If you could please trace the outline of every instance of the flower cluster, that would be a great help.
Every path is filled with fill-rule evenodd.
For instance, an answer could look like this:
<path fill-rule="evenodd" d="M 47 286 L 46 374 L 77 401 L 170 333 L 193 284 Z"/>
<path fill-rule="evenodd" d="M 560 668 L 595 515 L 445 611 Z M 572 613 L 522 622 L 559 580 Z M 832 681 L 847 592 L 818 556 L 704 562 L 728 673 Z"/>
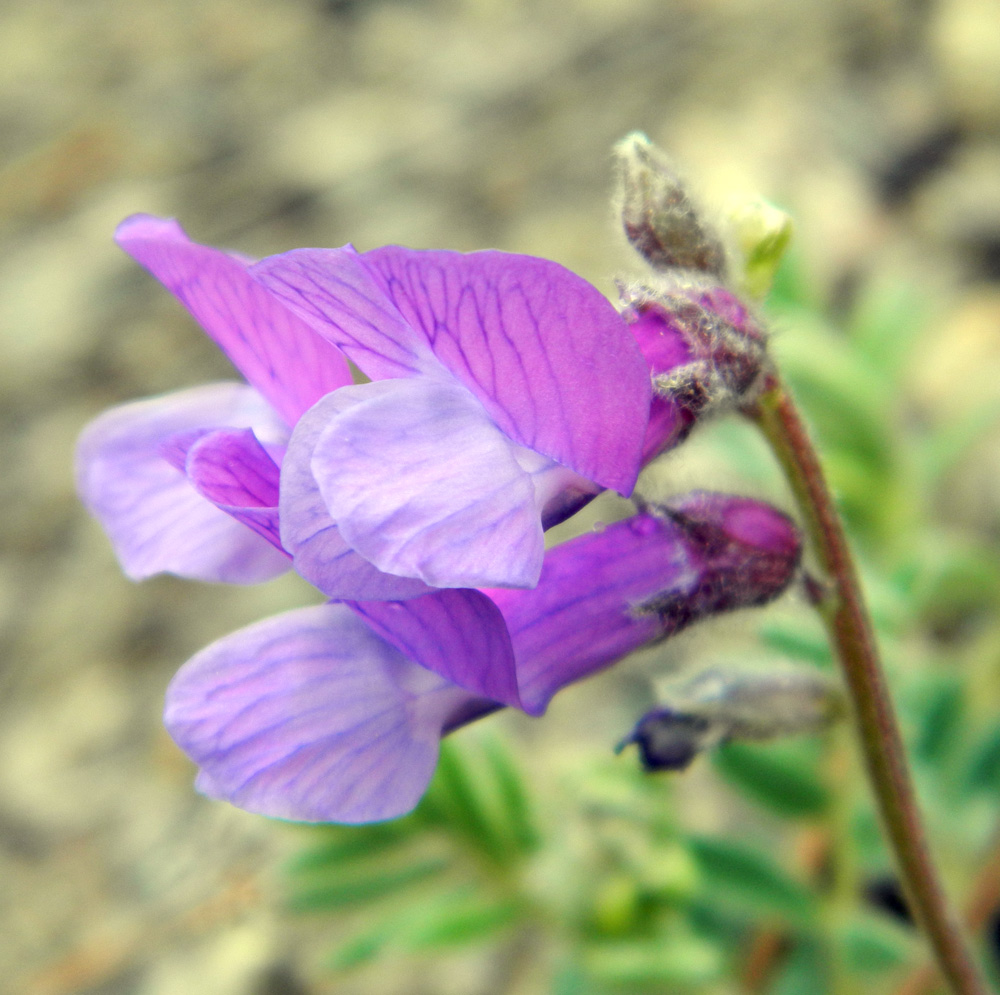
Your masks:
<path fill-rule="evenodd" d="M 167 692 L 166 727 L 199 767 L 198 788 L 253 811 L 299 820 L 361 822 L 395 817 L 413 808 L 431 778 L 441 735 L 506 705 L 541 715 L 555 691 L 707 615 L 765 602 L 784 590 L 796 570 L 801 546 L 796 528 L 782 513 L 751 499 L 700 492 L 643 509 L 632 518 L 545 551 L 544 534 L 607 488 L 629 496 L 644 465 L 681 442 L 706 410 L 747 393 L 761 369 L 763 341 L 745 308 L 722 285 L 719 252 L 694 254 L 712 262 L 700 276 L 682 267 L 672 285 L 628 289 L 620 312 L 591 285 L 552 261 L 499 252 L 303 249 L 256 261 L 191 242 L 175 222 L 139 215 L 119 226 L 117 243 L 170 289 L 229 358 L 244 382 L 219 383 L 118 407 L 97 418 L 82 434 L 77 453 L 78 492 L 108 533 L 126 573 L 137 580 L 164 571 L 202 580 L 252 584 L 293 568 L 329 600 L 254 625 L 213 644 L 184 665 Z M 670 254 L 632 218 L 637 244 L 655 244 L 658 261 Z M 368 379 L 354 384 L 350 363 Z"/>

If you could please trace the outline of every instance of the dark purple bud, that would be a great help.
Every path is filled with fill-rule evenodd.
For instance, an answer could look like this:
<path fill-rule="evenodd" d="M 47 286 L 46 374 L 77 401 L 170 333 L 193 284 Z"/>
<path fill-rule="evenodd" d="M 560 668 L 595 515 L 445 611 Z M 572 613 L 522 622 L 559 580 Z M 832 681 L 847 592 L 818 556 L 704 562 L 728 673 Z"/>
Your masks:
<path fill-rule="evenodd" d="M 641 132 L 634 132 L 617 144 L 615 151 L 618 164 L 623 227 L 630 242 L 655 270 L 664 271 L 677 268 L 694 270 L 724 279 L 727 268 L 725 249 L 719 236 L 702 218 L 668 157 Z"/>
<path fill-rule="evenodd" d="M 707 615 L 765 604 L 784 591 L 797 571 L 801 554 L 801 537 L 795 524 L 786 516 L 769 506 L 752 499 L 709 492 L 693 492 L 662 505 L 652 506 L 647 510 L 668 518 L 683 530 L 692 553 L 699 563 L 698 580 L 682 594 L 674 591 L 648 600 L 635 608 L 637 612 L 658 614 L 668 635 Z"/>
<path fill-rule="evenodd" d="M 712 723 L 707 719 L 694 715 L 679 713 L 669 708 L 661 708 L 650 712 L 639 721 L 629 735 L 616 746 L 615 752 L 619 753 L 634 742 L 638 748 L 642 765 L 646 771 L 674 770 L 684 770 L 705 748 L 705 741 L 712 731 Z"/>
<path fill-rule="evenodd" d="M 665 703 L 642 718 L 617 748 L 619 752 L 632 742 L 638 746 L 641 761 L 646 770 L 678 770 L 686 768 L 697 755 L 730 740 L 764 741 L 780 737 L 822 731 L 843 715 L 843 700 L 840 690 L 829 677 L 816 671 L 794 670 L 760 672 L 713 669 L 699 674 L 668 694 Z"/>

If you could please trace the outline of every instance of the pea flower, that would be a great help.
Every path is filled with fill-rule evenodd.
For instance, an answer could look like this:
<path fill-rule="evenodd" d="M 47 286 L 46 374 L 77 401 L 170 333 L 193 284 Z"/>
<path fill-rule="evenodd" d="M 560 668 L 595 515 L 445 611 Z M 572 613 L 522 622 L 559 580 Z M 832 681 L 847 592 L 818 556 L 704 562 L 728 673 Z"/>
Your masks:
<path fill-rule="evenodd" d="M 297 250 L 257 262 L 191 242 L 175 222 L 137 214 L 118 227 L 117 242 L 177 296 L 234 364 L 247 383 L 215 384 L 112 409 L 84 431 L 78 450 L 78 486 L 84 501 L 107 530 L 127 573 L 136 579 L 164 570 L 199 579 L 249 583 L 275 575 L 292 565 L 331 598 L 410 598 L 437 588 L 484 586 L 531 587 L 541 574 L 544 528 L 567 517 L 604 487 L 630 494 L 642 463 L 680 439 L 689 423 L 679 405 L 661 400 L 652 424 L 650 368 L 627 322 L 596 289 L 553 261 L 491 251 L 466 254 L 387 247 L 359 254 L 353 248 Z M 353 385 L 346 359 L 356 364 L 371 382 Z"/>
<path fill-rule="evenodd" d="M 443 590 L 405 601 L 332 604 L 295 610 L 256 624 L 211 644 L 181 668 L 168 690 L 165 720 L 169 732 L 200 768 L 196 784 L 205 793 L 258 813 L 304 821 L 368 822 L 397 817 L 415 806 L 433 775 L 440 737 L 507 704 L 540 716 L 558 689 L 607 667 L 640 646 L 668 637 L 697 620 L 728 610 L 766 603 L 784 590 L 797 568 L 801 545 L 795 525 L 774 509 L 750 499 L 710 493 L 696 493 L 550 549 L 535 589 Z"/>

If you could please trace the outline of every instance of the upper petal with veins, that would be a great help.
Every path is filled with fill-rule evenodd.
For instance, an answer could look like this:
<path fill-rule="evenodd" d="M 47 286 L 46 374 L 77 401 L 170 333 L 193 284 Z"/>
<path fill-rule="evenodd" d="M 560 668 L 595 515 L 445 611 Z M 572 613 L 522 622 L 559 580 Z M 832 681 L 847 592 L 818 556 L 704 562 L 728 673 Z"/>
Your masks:
<path fill-rule="evenodd" d="M 191 242 L 176 221 L 135 214 L 120 224 L 116 234 L 116 243 L 146 268 L 178 298 L 225 353 L 248 382 L 264 396 L 289 425 L 325 394 L 352 381 L 350 369 L 341 353 L 248 275 L 247 263 L 226 252 Z"/>
<path fill-rule="evenodd" d="M 251 268 L 251 273 L 375 379 L 449 374 L 470 390 L 499 428 L 517 443 L 550 457 L 602 486 L 630 493 L 638 473 L 651 395 L 648 367 L 623 320 L 597 289 L 556 263 L 527 256 L 490 251 L 466 254 L 387 247 L 359 255 L 351 249 L 304 249 L 265 259 Z"/>

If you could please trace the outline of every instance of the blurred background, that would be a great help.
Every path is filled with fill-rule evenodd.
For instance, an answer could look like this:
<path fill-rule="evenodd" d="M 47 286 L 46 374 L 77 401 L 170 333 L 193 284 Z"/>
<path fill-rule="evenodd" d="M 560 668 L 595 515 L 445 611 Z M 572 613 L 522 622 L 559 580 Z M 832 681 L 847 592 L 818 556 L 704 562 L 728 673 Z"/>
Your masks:
<path fill-rule="evenodd" d="M 134 586 L 121 576 L 104 536 L 74 500 L 71 451 L 82 424 L 111 404 L 228 376 L 227 364 L 170 296 L 111 244 L 115 224 L 137 210 L 179 217 L 193 239 L 259 256 L 305 245 L 497 248 L 555 258 L 614 296 L 614 276 L 643 272 L 614 223 L 610 145 L 636 128 L 673 153 L 706 203 L 719 211 L 761 194 L 795 214 L 797 247 L 776 320 L 776 343 L 812 395 L 839 489 L 900 644 L 897 661 L 925 661 L 972 637 L 991 662 L 998 654 L 992 563 L 1000 531 L 1000 8 L 994 0 L 382 0 L 11 0 L 0 7 L 0 491 L 0 990 L 23 995 L 292 995 L 324 993 L 553 992 L 547 971 L 560 949 L 518 940 L 412 963 L 402 958 L 346 975 L 325 961 L 346 928 L 339 915 L 303 916 L 288 912 L 286 864 L 313 836 L 195 796 L 191 768 L 160 728 L 161 697 L 172 672 L 199 647 L 243 624 L 318 597 L 294 578 L 243 590 L 159 578 Z M 569 863 L 525 870 L 529 891 L 584 871 L 591 832 L 577 825 L 585 778 L 608 762 L 631 772 L 635 757 L 609 762 L 610 748 L 656 698 L 656 674 L 739 647 L 759 620 L 722 620 L 559 697 L 544 723 L 503 716 L 456 736 L 457 750 L 485 735 L 504 741 L 532 794 L 547 799 L 538 819 Z M 760 451 L 723 428 L 708 431 L 654 472 L 645 485 L 654 494 L 710 485 L 784 498 Z M 663 803 L 692 827 L 715 833 L 745 817 L 708 765 L 664 789 Z M 770 615 L 792 626 L 753 652 L 810 643 L 789 638 L 803 612 L 793 594 Z M 857 441 L 844 422 L 877 433 L 875 457 L 852 463 Z M 697 990 L 738 991 L 710 967 L 687 978 Z M 895 630 L 892 609 L 914 575 L 923 579 Z M 944 426 L 919 453 L 904 440 Z M 837 330 L 862 328 L 859 354 Z M 785 839 L 763 815 L 762 839 Z M 929 581 L 920 569 L 930 561 L 944 565 Z M 931 477 L 909 472 L 934 460 Z M 991 670 L 979 689 L 1000 686 Z"/>

